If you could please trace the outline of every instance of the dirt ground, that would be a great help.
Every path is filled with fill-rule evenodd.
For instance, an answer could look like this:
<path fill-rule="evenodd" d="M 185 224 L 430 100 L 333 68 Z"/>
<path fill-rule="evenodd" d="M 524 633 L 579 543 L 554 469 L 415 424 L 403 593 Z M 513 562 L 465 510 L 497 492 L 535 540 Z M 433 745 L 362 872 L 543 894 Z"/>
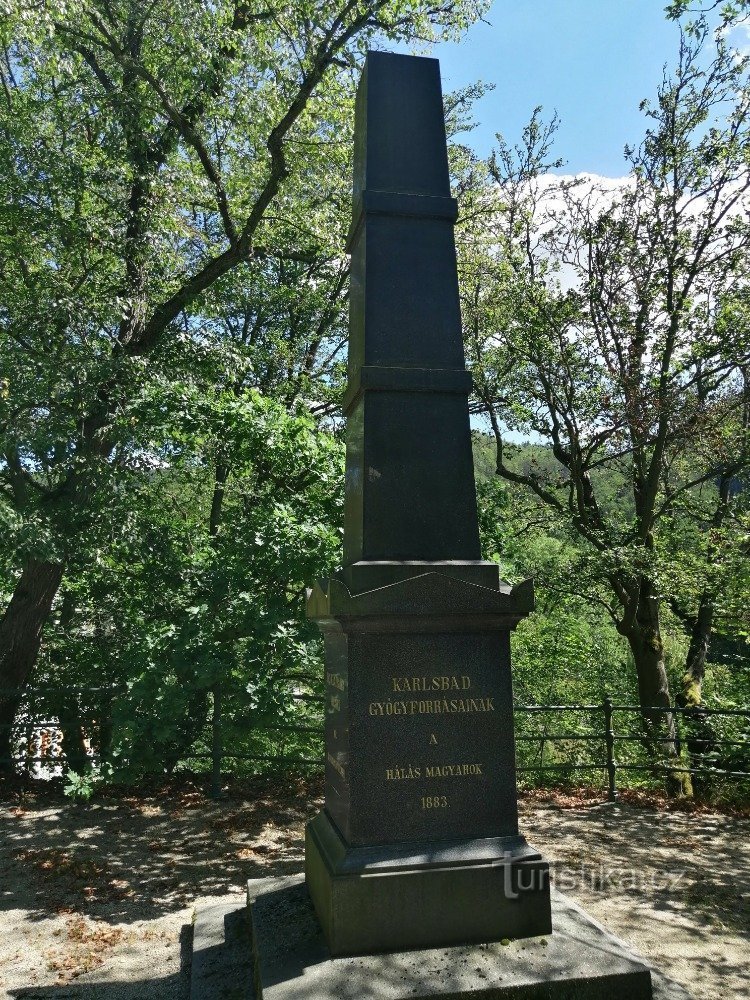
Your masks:
<path fill-rule="evenodd" d="M 294 780 L 282 782 L 261 779 L 232 789 L 227 799 L 213 803 L 193 784 L 135 796 L 111 794 L 79 806 L 52 792 L 16 794 L 0 807 L 0 997 L 93 1000 L 181 1000 L 189 996 L 189 965 L 194 906 L 233 892 L 240 900 L 247 878 L 297 872 L 303 867 L 303 822 L 320 807 L 319 789 Z M 696 1000 L 744 1000 L 750 993 L 750 819 L 713 814 L 672 811 L 625 802 L 611 805 L 594 796 L 554 796 L 522 798 L 522 830 L 552 863 L 555 882 L 599 920 L 690 991 Z"/>

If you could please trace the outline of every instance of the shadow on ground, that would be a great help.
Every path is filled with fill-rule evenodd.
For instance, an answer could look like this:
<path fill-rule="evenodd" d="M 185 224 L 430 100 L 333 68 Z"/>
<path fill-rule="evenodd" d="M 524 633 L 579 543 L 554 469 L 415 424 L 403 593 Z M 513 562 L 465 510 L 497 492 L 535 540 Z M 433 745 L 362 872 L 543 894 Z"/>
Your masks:
<path fill-rule="evenodd" d="M 38 927 L 35 955 L 44 956 L 51 949 L 75 951 L 79 934 L 122 933 L 98 972 L 70 982 L 43 985 L 51 976 L 17 978 L 12 997 L 148 1000 L 186 996 L 185 973 L 172 974 L 178 962 L 153 967 L 147 954 L 166 954 L 196 899 L 242 892 L 247 879 L 294 874 L 303 869 L 305 821 L 320 808 L 319 787 L 292 780 L 259 779 L 220 802 L 209 801 L 202 789 L 191 785 L 141 796 L 103 797 L 82 808 L 65 800 L 28 796 L 0 809 L 0 932 L 13 952 L 15 939 Z M 527 799 L 521 801 L 521 825 L 530 842 L 551 861 L 556 886 L 582 904 L 593 916 L 702 999 L 745 997 L 750 974 L 749 820 L 714 814 L 687 814 L 620 804 L 583 804 L 567 809 Z M 116 982 L 113 961 L 129 950 L 130 967 L 139 981 Z M 145 967 L 163 978 L 140 979 Z"/>
<path fill-rule="evenodd" d="M 103 798 L 85 805 L 38 800 L 0 809 L 0 909 L 27 910 L 26 919 L 42 919 L 65 912 L 84 912 L 90 917 L 119 924 L 158 917 L 190 905 L 195 898 L 241 891 L 248 878 L 297 873 L 303 865 L 305 823 L 321 806 L 300 780 L 281 783 L 257 783 L 253 799 L 233 798 L 213 803 L 199 788 L 145 797 Z"/>
<path fill-rule="evenodd" d="M 146 979 L 128 983 L 95 983 L 64 986 L 28 987 L 10 991 L 7 995 L 12 998 L 26 998 L 26 1000 L 43 1000 L 43 998 L 54 998 L 54 1000 L 109 1000 L 116 989 L 117 1000 L 160 1000 L 167 995 L 171 995 L 181 988 L 180 975 L 165 978 Z"/>
<path fill-rule="evenodd" d="M 591 898 L 629 898 L 633 903 L 633 917 L 636 922 L 638 903 L 646 903 L 669 920 L 690 917 L 699 933 L 727 929 L 741 934 L 750 931 L 750 850 L 750 820 L 717 815 L 692 814 L 643 809 L 625 805 L 604 804 L 581 810 L 524 810 L 526 832 L 536 846 L 544 846 L 552 863 L 555 882 L 563 892 L 582 892 Z"/>
<path fill-rule="evenodd" d="M 574 897 L 595 917 L 653 961 L 655 965 L 685 984 L 696 997 L 717 998 L 745 997 L 750 976 L 750 851 L 750 820 L 719 815 L 670 812 L 605 803 L 586 809 L 539 809 L 527 804 L 522 821 L 530 841 L 551 859 L 556 887 Z"/>

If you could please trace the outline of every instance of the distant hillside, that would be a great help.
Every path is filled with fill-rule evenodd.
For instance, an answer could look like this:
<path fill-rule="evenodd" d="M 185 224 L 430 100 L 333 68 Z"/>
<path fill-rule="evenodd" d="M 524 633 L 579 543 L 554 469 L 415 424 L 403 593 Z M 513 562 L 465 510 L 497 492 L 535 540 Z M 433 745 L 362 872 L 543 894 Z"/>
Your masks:
<path fill-rule="evenodd" d="M 505 455 L 507 464 L 515 471 L 527 474 L 533 469 L 537 471 L 560 476 L 562 468 L 556 461 L 549 446 L 536 444 L 506 445 Z M 489 434 L 474 430 L 472 435 L 475 475 L 477 484 L 486 482 L 495 476 L 496 462 L 496 451 L 494 438 Z"/>

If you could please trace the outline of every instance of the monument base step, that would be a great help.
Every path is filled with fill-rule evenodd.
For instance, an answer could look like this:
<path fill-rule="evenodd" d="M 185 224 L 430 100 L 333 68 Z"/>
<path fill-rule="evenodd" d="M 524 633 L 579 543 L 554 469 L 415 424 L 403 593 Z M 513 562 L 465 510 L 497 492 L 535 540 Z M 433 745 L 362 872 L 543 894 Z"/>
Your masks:
<path fill-rule="evenodd" d="M 324 810 L 306 825 L 305 881 L 332 956 L 397 951 L 538 936 L 551 932 L 549 865 L 521 836 L 437 843 L 412 843 L 367 847 L 351 847 L 344 842 Z"/>
<path fill-rule="evenodd" d="M 238 901 L 236 894 L 223 901 L 200 906 L 196 910 L 193 931 L 192 956 L 190 971 L 190 1000 L 254 1000 L 253 969 L 248 913 L 246 904 Z"/>
<path fill-rule="evenodd" d="M 655 971 L 569 899 L 552 889 L 552 934 L 512 941 L 336 958 L 330 956 L 302 875 L 289 877 L 261 879 L 248 882 L 256 1000 L 492 1000 L 691 1000 L 684 990 Z"/>

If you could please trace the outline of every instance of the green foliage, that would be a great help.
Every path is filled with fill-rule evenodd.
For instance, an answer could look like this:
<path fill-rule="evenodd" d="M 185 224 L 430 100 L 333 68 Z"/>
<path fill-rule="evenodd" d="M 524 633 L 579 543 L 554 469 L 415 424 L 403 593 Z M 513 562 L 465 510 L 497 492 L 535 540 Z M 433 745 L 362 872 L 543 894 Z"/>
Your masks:
<path fill-rule="evenodd" d="M 601 705 L 607 694 L 616 705 L 637 705 L 639 696 L 632 654 L 598 595 L 606 596 L 597 561 L 574 532 L 544 506 L 501 478 L 482 476 L 495 447 L 491 437 L 474 433 L 483 553 L 500 563 L 503 576 L 513 582 L 535 578 L 536 611 L 518 625 L 512 637 L 514 690 L 519 778 L 523 786 L 574 785 L 589 782 L 603 784 L 606 777 L 600 765 L 604 760 L 604 725 L 602 709 L 585 712 L 524 712 L 527 705 Z M 730 560 L 725 567 L 720 560 L 714 567 L 720 581 L 720 608 L 700 700 L 705 707 L 720 709 L 745 708 L 750 702 L 750 657 L 741 639 L 744 613 L 729 600 L 737 583 L 747 596 L 742 567 L 735 578 Z M 682 744 L 691 746 L 693 767 L 735 771 L 747 770 L 747 720 L 740 716 L 676 718 Z M 618 787 L 652 787 L 661 781 L 651 773 L 652 760 L 635 713 L 615 712 L 614 725 L 617 736 L 616 759 L 626 769 L 618 771 Z M 694 598 L 694 585 L 705 577 L 702 563 L 693 579 L 688 568 L 692 559 L 701 560 L 701 546 L 708 544 L 690 521 L 690 536 L 677 533 L 671 523 L 663 536 L 675 546 L 665 565 L 683 567 L 686 575 L 673 584 L 686 604 Z M 679 689 L 689 643 L 682 623 L 665 602 L 662 619 L 665 668 L 673 690 Z M 737 778 L 696 775 L 695 788 L 703 800 L 715 802 L 740 801 L 744 792 Z M 506 460 L 515 472 L 552 469 L 556 460 L 549 449 L 540 445 L 513 446 Z M 615 496 L 619 484 L 612 470 L 606 470 L 599 488 Z M 727 543 L 724 558 L 747 562 L 741 551 Z"/>
<path fill-rule="evenodd" d="M 635 697 L 633 679 L 622 671 L 628 656 L 626 647 L 600 602 L 594 601 L 586 580 L 594 582 L 595 567 L 591 567 L 574 533 L 539 504 L 531 503 L 523 492 L 496 477 L 479 483 L 478 492 L 481 535 L 485 556 L 500 562 L 502 575 L 513 583 L 533 577 L 536 591 L 536 609 L 513 633 L 514 695 L 519 704 L 599 703 L 606 693 L 628 701 Z M 517 470 L 552 466 L 555 458 L 542 446 L 518 446 L 509 460 Z M 491 438 L 484 437 L 485 448 L 490 446 Z"/>
<path fill-rule="evenodd" d="M 342 526 L 343 448 L 336 412 L 344 383 L 348 262 L 342 250 L 349 225 L 353 94 L 366 47 L 457 36 L 488 7 L 482 0 L 268 3 L 107 0 L 3 1 L 0 34 L 0 600 L 6 608 L 24 566 L 37 559 L 65 567 L 63 584 L 52 604 L 34 682 L 49 691 L 35 702 L 40 712 L 64 719 L 66 748 L 89 741 L 121 781 L 166 769 L 209 766 L 212 714 L 220 714 L 225 754 L 237 754 L 235 769 L 266 766 L 260 758 L 316 755 L 321 670 L 318 634 L 304 618 L 304 588 L 339 564 Z M 624 636 L 644 581 L 659 609 L 661 660 L 673 690 L 684 672 L 688 629 L 708 593 L 714 628 L 731 659 L 750 634 L 747 490 L 730 489 L 722 508 L 718 481 L 747 477 L 748 230 L 734 195 L 748 186 L 747 59 L 737 57 L 698 20 L 685 26 L 676 77 L 667 77 L 647 115 L 643 146 L 630 151 L 631 185 L 603 196 L 568 181 L 552 187 L 554 120 L 535 110 L 516 148 L 499 136 L 495 154 L 485 163 L 457 140 L 450 147 L 451 166 L 461 211 L 457 232 L 467 351 L 478 391 L 473 407 L 490 418 L 491 436 L 474 433 L 483 548 L 511 581 L 535 577 L 538 609 L 513 635 L 517 701 L 598 703 L 606 692 L 629 703 L 637 697 L 633 653 Z M 716 657 L 707 674 L 703 697 L 718 704 L 748 703 L 747 673 Z M 472 126 L 472 105 L 487 87 L 479 83 L 446 98 L 448 133 L 455 139 Z M 86 799 L 99 778 L 84 762 L 69 772 L 67 794 Z M 525 760 L 555 752 L 582 764 L 584 741 L 542 746 L 534 737 Z M 595 722 L 582 716 L 569 735 L 584 736 Z M 738 2 L 722 16 L 737 23 L 748 5 Z M 6 668 L 0 627 L 0 686 Z"/>
<path fill-rule="evenodd" d="M 587 689 L 602 688 L 597 649 L 608 650 L 607 688 L 639 694 L 646 729 L 664 731 L 662 743 L 678 753 L 673 719 L 646 706 L 670 707 L 670 690 L 688 702 L 699 702 L 711 633 L 725 630 L 736 643 L 746 634 L 747 570 L 745 486 L 750 472 L 750 344 L 746 314 L 750 236 L 743 209 L 750 189 L 749 58 L 732 50 L 724 31 L 712 32 L 701 18 L 683 26 L 675 70 L 666 73 L 653 103 L 643 102 L 646 125 L 642 145 L 626 151 L 630 173 L 625 183 L 600 184 L 588 178 L 556 178 L 552 147 L 557 120 L 544 124 L 536 108 L 517 146 L 501 138 L 483 173 L 479 164 L 467 166 L 463 215 L 467 219 L 460 247 L 465 335 L 476 391 L 475 410 L 488 418 L 500 484 L 481 484 L 485 546 L 511 571 L 537 577 L 549 617 L 533 640 L 541 668 L 543 690 L 560 697 L 568 644 L 586 658 Z M 521 434 L 540 443 L 520 450 L 511 443 Z M 523 663 L 523 629 L 516 640 Z M 627 679 L 617 685 L 615 671 L 627 672 Z M 592 621 L 596 640 L 584 634 Z"/>
<path fill-rule="evenodd" d="M 112 530 L 106 545 L 82 561 L 80 577 L 71 572 L 65 586 L 76 608 L 65 628 L 64 653 L 53 630 L 39 676 L 58 685 L 72 678 L 126 685 L 126 692 L 113 699 L 114 723 L 110 756 L 121 778 L 176 762 L 203 726 L 209 706 L 208 692 L 221 680 L 227 712 L 243 713 L 247 722 L 280 720 L 293 709 L 288 685 L 275 685 L 276 677 L 303 669 L 314 652 L 306 647 L 313 634 L 303 615 L 304 586 L 332 569 L 339 558 L 343 464 L 342 446 L 302 412 L 296 415 L 252 391 L 243 399 L 218 408 L 224 452 L 233 456 L 232 472 L 224 487 L 221 523 L 213 536 L 209 531 L 215 439 L 204 436 L 209 422 L 205 416 L 196 421 L 201 439 L 184 446 L 194 415 L 189 409 L 173 421 L 182 444 L 179 455 L 168 438 L 161 451 L 162 461 L 141 473 L 128 472 L 110 507 Z"/>
<path fill-rule="evenodd" d="M 91 799 L 94 793 L 96 785 L 102 780 L 102 776 L 98 770 L 90 771 L 84 774 L 80 774 L 70 768 L 66 775 L 66 783 L 64 787 L 64 795 L 77 801 L 87 801 Z"/>
<path fill-rule="evenodd" d="M 0 599 L 6 608 L 25 565 L 41 560 L 65 569 L 61 593 L 36 600 L 22 665 L 0 624 L 0 678 L 23 684 L 34 664 L 36 635 L 49 613 L 47 639 L 34 675 L 39 685 L 114 685 L 120 693 L 89 722 L 83 703 L 69 698 L 71 744 L 89 736 L 125 776 L 176 764 L 203 729 L 216 682 L 222 681 L 226 714 L 259 721 L 300 717 L 291 683 L 277 679 L 293 670 L 313 671 L 316 645 L 303 615 L 303 588 L 337 561 L 341 526 L 342 447 L 329 416 L 341 396 L 348 263 L 342 252 L 349 220 L 354 88 L 367 46 L 457 37 L 488 6 L 481 0 L 464 0 L 436 6 L 418 0 L 252 5 L 225 0 L 216 3 L 71 0 L 31 4 L 5 0 L 0 23 L 0 298 Z"/>

